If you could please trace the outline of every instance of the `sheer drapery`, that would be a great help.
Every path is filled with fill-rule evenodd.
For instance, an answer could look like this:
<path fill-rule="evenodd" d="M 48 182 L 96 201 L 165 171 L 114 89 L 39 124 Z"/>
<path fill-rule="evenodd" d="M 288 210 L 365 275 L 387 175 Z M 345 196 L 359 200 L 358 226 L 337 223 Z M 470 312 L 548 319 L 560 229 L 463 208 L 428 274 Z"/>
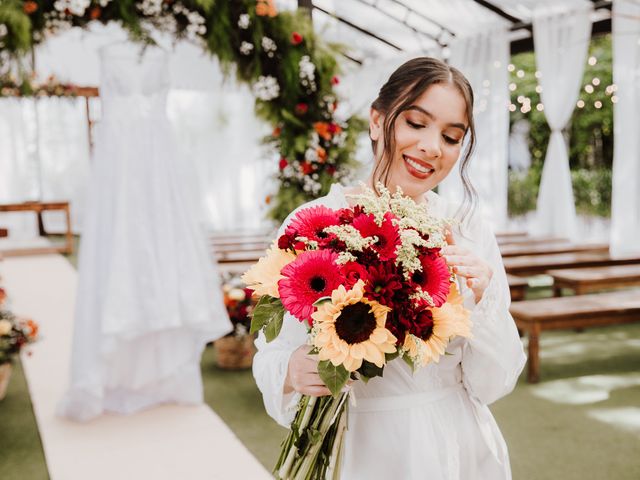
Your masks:
<path fill-rule="evenodd" d="M 473 88 L 475 97 L 474 114 L 477 142 L 475 152 L 470 162 L 468 172 L 471 183 L 478 192 L 481 211 L 495 228 L 503 228 L 507 220 L 508 153 L 509 115 L 507 107 L 509 100 L 507 64 L 509 60 L 509 43 L 507 35 L 507 26 L 501 22 L 497 22 L 474 33 L 456 38 L 451 48 L 450 63 L 461 71 L 467 77 Z M 438 192 L 444 197 L 453 202 L 460 202 L 464 194 L 458 167 L 440 184 Z"/>
<path fill-rule="evenodd" d="M 74 231 L 80 231 L 84 205 L 85 186 L 89 168 L 89 153 L 88 130 L 84 98 L 40 98 L 9 98 L 0 100 L 0 203 L 10 203 L 39 200 L 44 201 L 68 200 L 70 204 Z M 28 230 L 35 232 L 30 226 L 32 222 L 23 214 L 10 216 L 3 214 L 3 224 L 25 233 L 24 226 L 28 222 Z M 45 219 L 46 228 L 55 231 L 64 231 L 64 216 L 52 214 Z"/>
<path fill-rule="evenodd" d="M 537 233 L 565 237 L 576 237 L 576 215 L 569 164 L 568 149 L 562 130 L 567 126 L 576 104 L 584 71 L 586 58 L 591 35 L 591 21 L 590 16 L 593 6 L 591 2 L 582 1 L 564 2 L 544 2 L 536 7 L 533 20 L 533 33 L 537 69 L 540 73 L 541 94 L 545 115 L 552 131 L 544 163 L 537 203 Z"/>
<path fill-rule="evenodd" d="M 614 0 L 613 9 L 613 54 L 614 64 L 613 69 L 614 81 L 617 86 L 616 94 L 618 101 L 614 106 L 614 131 L 615 135 L 612 192 L 611 243 L 610 248 L 612 256 L 640 254 L 640 177 L 640 99 L 640 5 L 639 1 L 621 0 Z"/>

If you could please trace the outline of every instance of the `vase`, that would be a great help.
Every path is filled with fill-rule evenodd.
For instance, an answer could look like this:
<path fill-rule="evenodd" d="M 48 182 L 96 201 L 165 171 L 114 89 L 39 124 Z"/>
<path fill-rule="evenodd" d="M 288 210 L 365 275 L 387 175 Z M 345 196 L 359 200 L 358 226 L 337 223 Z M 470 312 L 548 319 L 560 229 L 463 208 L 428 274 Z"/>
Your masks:
<path fill-rule="evenodd" d="M 254 355 L 256 351 L 254 344 L 254 338 L 250 335 L 244 335 L 239 337 L 235 336 L 222 337 L 214 342 L 214 347 L 216 355 L 216 362 L 219 368 L 231 370 L 238 370 L 251 368 Z"/>
<path fill-rule="evenodd" d="M 12 367 L 11 363 L 5 363 L 0 366 L 0 400 L 4 399 L 8 386 L 12 371 Z"/>

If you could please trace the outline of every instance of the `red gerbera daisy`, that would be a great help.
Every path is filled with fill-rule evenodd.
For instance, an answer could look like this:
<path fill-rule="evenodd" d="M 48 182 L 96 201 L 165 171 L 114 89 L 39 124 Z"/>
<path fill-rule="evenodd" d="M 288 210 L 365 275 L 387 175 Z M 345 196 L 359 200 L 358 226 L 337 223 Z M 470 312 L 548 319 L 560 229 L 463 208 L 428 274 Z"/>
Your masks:
<path fill-rule="evenodd" d="M 445 303 L 450 289 L 450 273 L 445 260 L 437 254 L 437 250 L 430 250 L 420 257 L 420 261 L 422 266 L 422 270 L 413 272 L 411 279 L 414 283 L 422 288 L 422 290 L 429 294 L 433 300 L 435 307 L 439 307 Z"/>
<path fill-rule="evenodd" d="M 328 234 L 323 231 L 326 227 L 340 224 L 339 216 L 337 212 L 325 206 L 319 205 L 320 206 L 311 207 L 303 209 L 298 212 L 285 230 L 285 234 L 294 237 L 302 236 L 314 241 L 321 241 L 327 238 Z"/>
<path fill-rule="evenodd" d="M 384 216 L 382 225 L 378 226 L 373 215 L 369 214 L 363 214 L 355 216 L 353 220 L 353 225 L 360 233 L 363 237 L 378 236 L 378 241 L 371 246 L 378 254 L 381 261 L 395 260 L 396 256 L 396 250 L 400 243 L 399 228 L 391 222 L 395 217 L 388 211 Z"/>
<path fill-rule="evenodd" d="M 344 277 L 337 262 L 338 256 L 335 252 L 327 250 L 313 250 L 300 253 L 295 260 L 285 266 L 280 273 L 285 277 L 278 282 L 278 291 L 284 308 L 301 321 L 306 321 L 311 325 L 311 315 L 315 309 L 313 305 L 319 298 L 330 296 L 332 291 L 345 281 Z"/>

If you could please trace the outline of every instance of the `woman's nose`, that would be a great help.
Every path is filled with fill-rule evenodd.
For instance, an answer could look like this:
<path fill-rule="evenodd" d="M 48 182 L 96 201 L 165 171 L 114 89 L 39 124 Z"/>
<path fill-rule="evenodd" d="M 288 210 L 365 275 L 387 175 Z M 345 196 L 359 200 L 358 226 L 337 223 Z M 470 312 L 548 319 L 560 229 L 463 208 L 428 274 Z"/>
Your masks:
<path fill-rule="evenodd" d="M 438 158 L 441 156 L 440 135 L 434 132 L 426 132 L 422 135 L 418 145 L 419 150 L 423 151 L 429 158 Z"/>

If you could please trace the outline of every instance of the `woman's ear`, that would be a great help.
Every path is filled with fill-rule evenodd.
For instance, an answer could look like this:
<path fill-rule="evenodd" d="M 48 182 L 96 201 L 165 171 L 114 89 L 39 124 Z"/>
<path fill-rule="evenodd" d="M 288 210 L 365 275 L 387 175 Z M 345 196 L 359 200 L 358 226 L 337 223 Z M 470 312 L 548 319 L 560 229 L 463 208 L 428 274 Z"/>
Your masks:
<path fill-rule="evenodd" d="M 369 133 L 371 140 L 376 141 L 380 138 L 382 130 L 382 120 L 383 118 L 379 111 L 371 107 L 370 114 L 369 129 Z"/>

